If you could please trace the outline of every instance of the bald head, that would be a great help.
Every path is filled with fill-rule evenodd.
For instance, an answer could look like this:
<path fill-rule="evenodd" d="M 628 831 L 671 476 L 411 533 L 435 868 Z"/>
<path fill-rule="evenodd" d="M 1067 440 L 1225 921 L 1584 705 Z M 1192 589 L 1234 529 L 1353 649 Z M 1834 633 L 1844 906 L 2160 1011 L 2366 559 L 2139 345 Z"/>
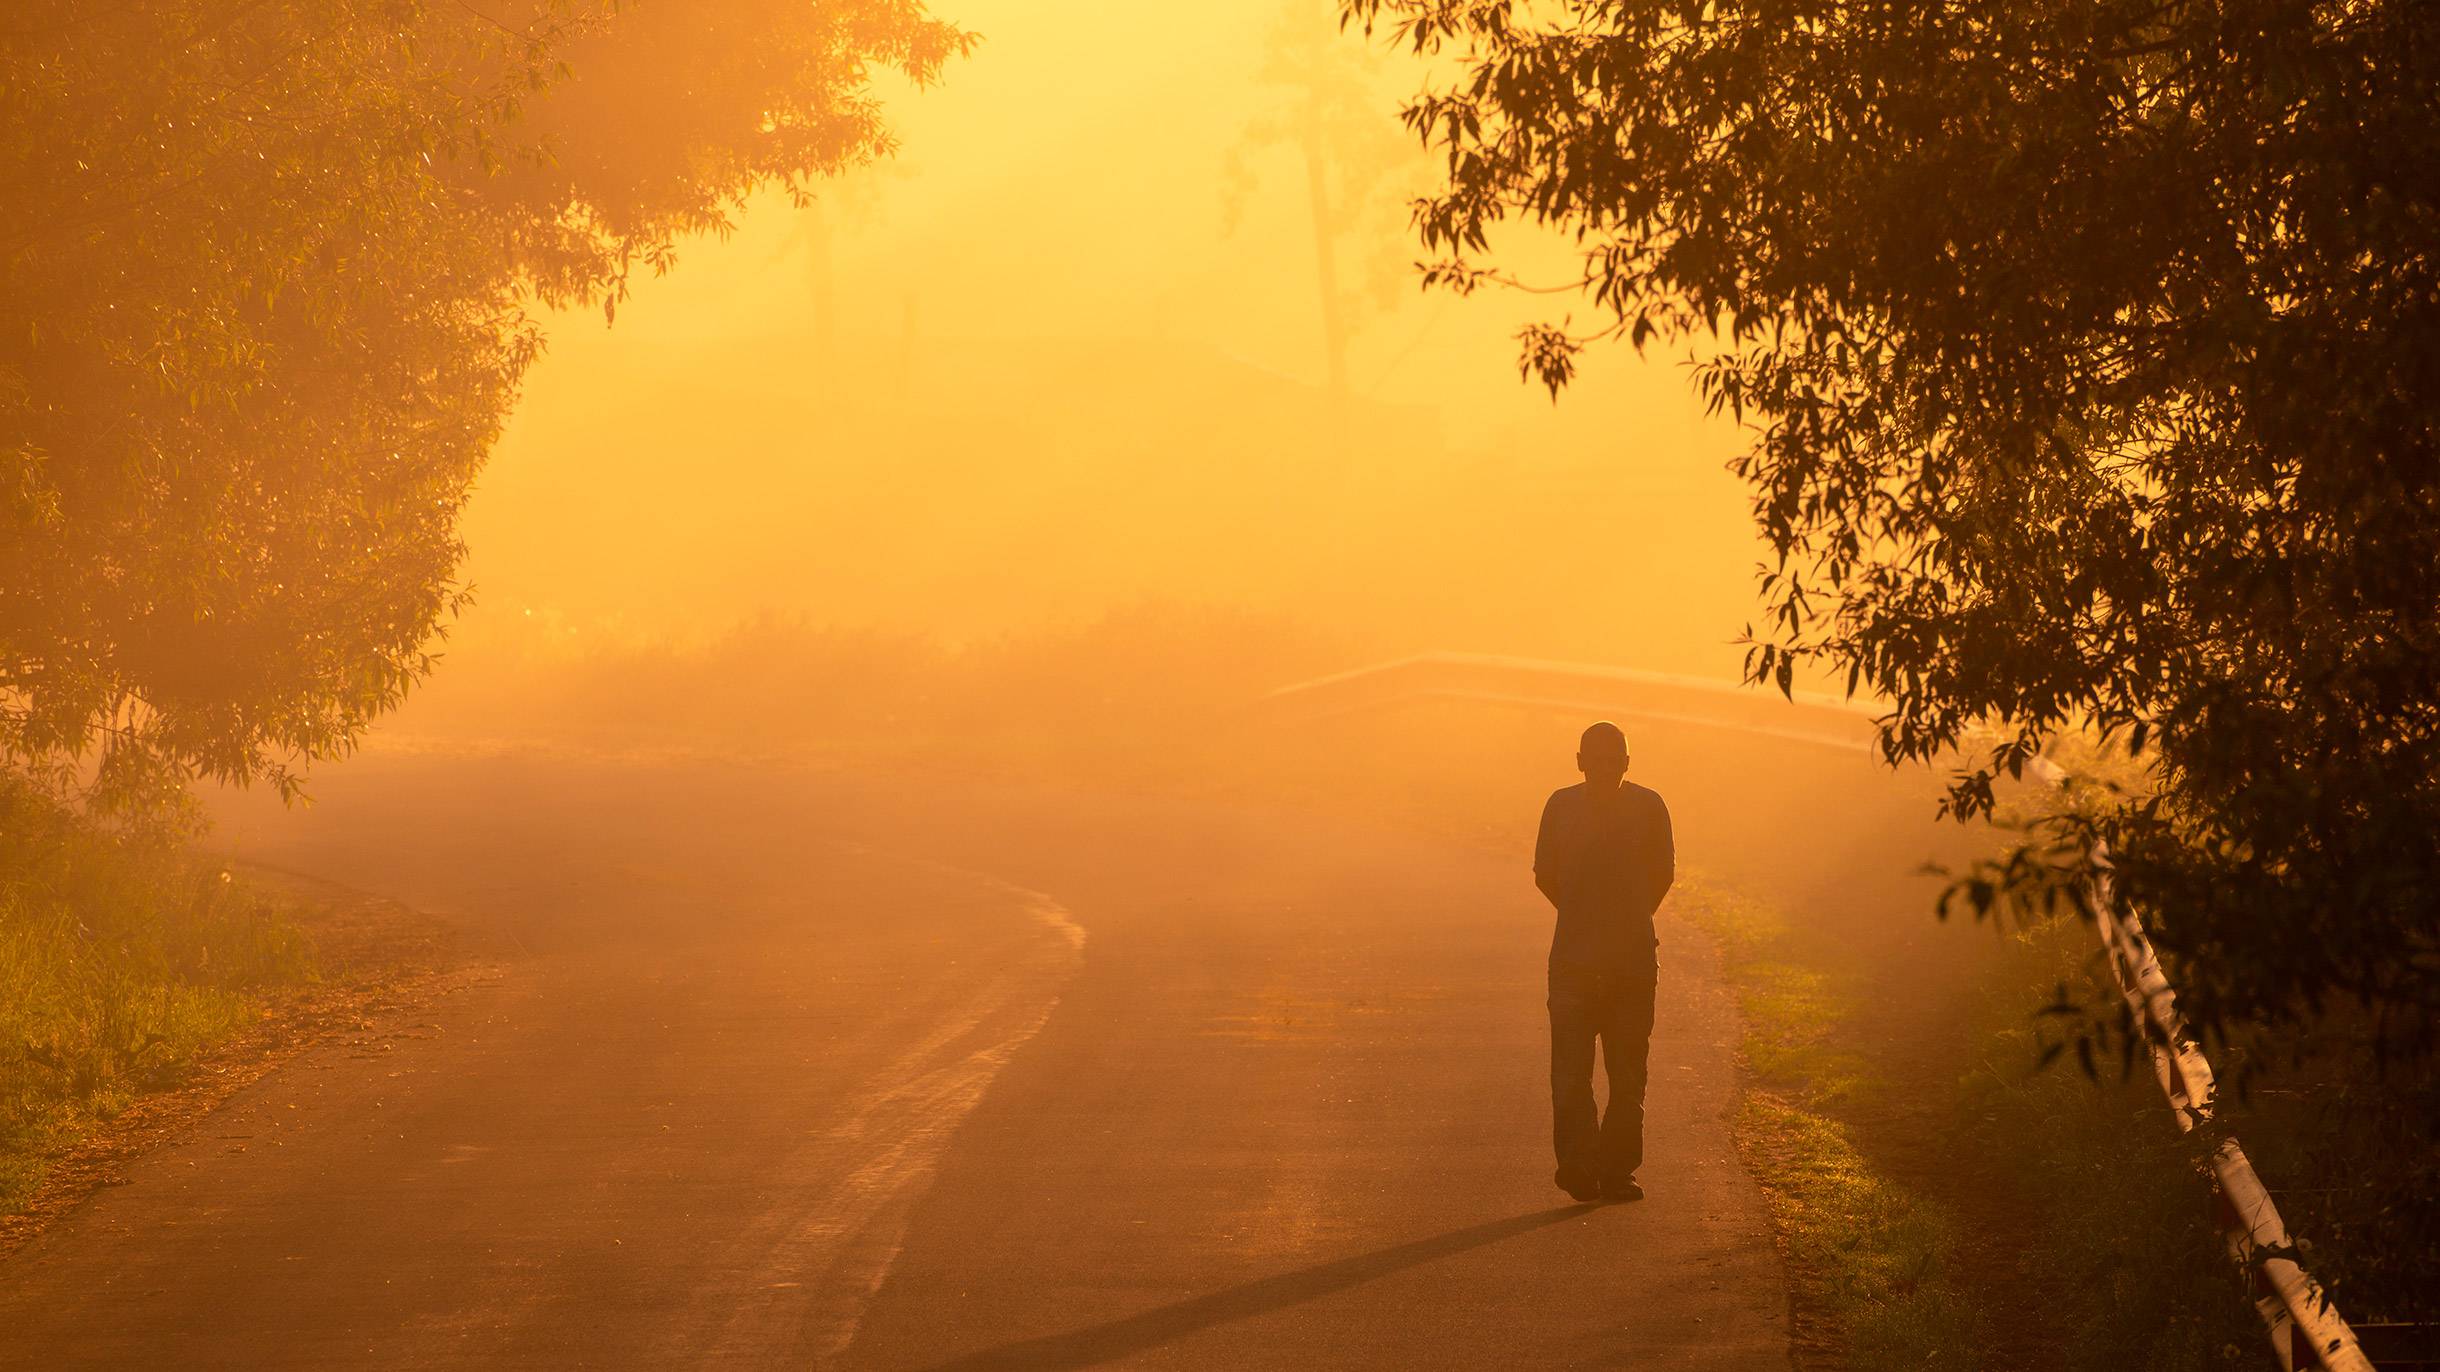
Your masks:
<path fill-rule="evenodd" d="M 1606 720 L 1590 725 L 1581 735 L 1577 764 L 1589 783 L 1597 787 L 1616 788 L 1628 767 L 1629 749 L 1627 737 L 1619 726 Z"/>

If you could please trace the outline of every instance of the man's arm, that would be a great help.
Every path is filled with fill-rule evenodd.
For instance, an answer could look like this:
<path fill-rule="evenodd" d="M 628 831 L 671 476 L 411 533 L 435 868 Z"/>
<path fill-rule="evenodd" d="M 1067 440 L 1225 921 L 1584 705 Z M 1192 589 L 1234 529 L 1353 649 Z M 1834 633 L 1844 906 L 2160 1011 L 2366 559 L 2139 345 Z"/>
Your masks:
<path fill-rule="evenodd" d="M 1559 848 L 1556 815 L 1560 803 L 1559 794 L 1554 794 L 1546 803 L 1540 822 L 1534 857 L 1534 879 L 1537 888 L 1555 908 L 1560 902 L 1562 888 L 1557 867 Z"/>
<path fill-rule="evenodd" d="M 1675 870 L 1674 836 L 1672 821 L 1665 803 L 1655 794 L 1653 805 L 1655 816 L 1654 831 L 1656 859 L 1653 865 L 1654 890 L 1651 903 L 1655 910 L 1674 884 Z"/>

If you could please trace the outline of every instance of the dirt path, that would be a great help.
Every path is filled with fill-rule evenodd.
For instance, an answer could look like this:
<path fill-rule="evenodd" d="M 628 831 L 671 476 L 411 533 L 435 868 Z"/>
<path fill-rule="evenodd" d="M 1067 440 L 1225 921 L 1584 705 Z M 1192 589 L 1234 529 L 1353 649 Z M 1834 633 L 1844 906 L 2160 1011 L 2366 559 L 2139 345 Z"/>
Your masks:
<path fill-rule="evenodd" d="M 924 787 L 736 767 L 368 757 L 324 781 L 322 806 L 302 818 L 239 817 L 227 830 L 254 856 L 386 893 L 462 922 L 509 950 L 498 977 L 456 991 L 378 1042 L 316 1052 L 253 1087 L 0 1268 L 0 1364 L 10 1367 L 1015 1366 L 1558 1366 L 1785 1367 L 1784 1299 L 1759 1199 L 1728 1147 L 1733 1019 L 1692 938 L 1668 938 L 1645 1204 L 1594 1210 L 1558 1205 L 1545 1160 L 1539 949 L 1546 919 L 1509 865 L 1376 826 L 1255 807 Z"/>

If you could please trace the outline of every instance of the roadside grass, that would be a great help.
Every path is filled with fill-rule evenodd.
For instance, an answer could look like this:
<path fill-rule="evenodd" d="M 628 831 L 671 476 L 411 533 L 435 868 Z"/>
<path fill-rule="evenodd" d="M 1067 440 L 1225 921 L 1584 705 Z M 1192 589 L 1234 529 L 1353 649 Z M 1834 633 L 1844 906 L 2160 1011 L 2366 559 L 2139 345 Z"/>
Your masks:
<path fill-rule="evenodd" d="M 1775 1233 L 1789 1271 L 1795 1342 L 1803 1364 L 1873 1369 L 1977 1368 L 1983 1342 L 1980 1307 L 1958 1283 L 1955 1223 L 1943 1207 L 1878 1173 L 1857 1148 L 1831 1107 L 1875 1087 L 1867 1062 L 1835 1036 L 1850 999 L 1828 974 L 1789 957 L 1781 917 L 1755 901 L 1696 876 L 1682 875 L 1671 907 L 1714 938 L 1744 1019 L 1740 1052 L 1750 1077 L 1733 1129 L 1743 1162 L 1767 1195 Z"/>
<path fill-rule="evenodd" d="M 264 996 L 311 979 L 306 941 L 272 901 L 165 842 L 137 841 L 102 832 L 23 783 L 0 778 L 0 1217 L 18 1212 L 32 1199 L 61 1152 L 94 1125 L 121 1113 L 141 1094 L 179 1082 L 197 1054 L 260 1017 Z"/>
<path fill-rule="evenodd" d="M 1971 1036 L 1984 1047 L 1983 1059 L 1961 1078 L 1955 1099 L 1959 1145 L 1992 1160 L 2017 1193 L 2029 1226 L 2016 1238 L 2028 1290 L 1983 1292 L 1985 1303 L 2033 1305 L 2017 1317 L 2037 1320 L 2046 1334 L 2042 1365 L 2078 1372 L 2137 1367 L 2166 1371 L 2264 1364 L 2270 1356 L 2264 1333 L 2216 1229 L 2200 1136 L 2180 1134 L 2144 1057 L 2097 1062 L 2090 1076 L 2068 1056 L 2037 1070 L 2046 1043 L 2057 1039 L 2033 1013 L 2064 990 L 2106 993 L 2093 930 L 2074 916 L 2060 916 L 2011 934 L 2007 951 L 1990 975 L 1983 1010 Z"/>
<path fill-rule="evenodd" d="M 2089 930 L 2070 916 L 2015 934 L 1986 977 L 1981 1013 L 1957 1040 L 1953 1086 L 1928 1114 L 1957 1170 L 1957 1185 L 1992 1188 L 1993 1209 L 2019 1218 L 2022 1227 L 2006 1233 L 1970 1232 L 1952 1207 L 1891 1177 L 1860 1149 L 1842 1113 L 1902 1084 L 1882 1081 L 1842 1029 L 1854 1001 L 1832 975 L 1792 955 L 1783 920 L 1766 906 L 1700 878 L 1682 879 L 1673 907 L 1715 939 L 1746 1024 L 1741 1052 L 1751 1078 L 1734 1127 L 1743 1161 L 1765 1191 L 1790 1276 L 1799 1364 L 1863 1369 L 2033 1367 L 2089 1372 L 2138 1367 L 2166 1372 L 2260 1364 L 2263 1336 L 2216 1234 L 2194 1143 L 2176 1131 L 2142 1062 L 2123 1080 L 2114 1061 L 2090 1078 L 2066 1060 L 2040 1068 L 2043 1028 L 2032 1012 L 2066 985 L 2097 975 Z"/>

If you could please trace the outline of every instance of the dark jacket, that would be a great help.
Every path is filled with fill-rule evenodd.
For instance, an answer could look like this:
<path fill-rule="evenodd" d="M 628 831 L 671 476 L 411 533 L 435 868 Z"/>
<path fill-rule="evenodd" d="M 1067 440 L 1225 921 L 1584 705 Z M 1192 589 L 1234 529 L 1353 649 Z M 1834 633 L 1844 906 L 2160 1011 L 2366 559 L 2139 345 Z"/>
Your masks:
<path fill-rule="evenodd" d="M 1558 913 L 1551 960 L 1589 966 L 1616 967 L 1649 963 L 1657 941 L 1653 931 L 1653 914 L 1674 880 L 1674 839 L 1668 810 L 1656 792 L 1629 782 L 1612 795 L 1595 795 L 1580 784 L 1556 790 L 1545 805 L 1536 846 L 1534 869 L 1537 885 L 1552 899 Z"/>

